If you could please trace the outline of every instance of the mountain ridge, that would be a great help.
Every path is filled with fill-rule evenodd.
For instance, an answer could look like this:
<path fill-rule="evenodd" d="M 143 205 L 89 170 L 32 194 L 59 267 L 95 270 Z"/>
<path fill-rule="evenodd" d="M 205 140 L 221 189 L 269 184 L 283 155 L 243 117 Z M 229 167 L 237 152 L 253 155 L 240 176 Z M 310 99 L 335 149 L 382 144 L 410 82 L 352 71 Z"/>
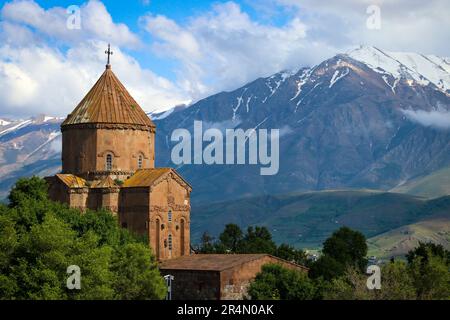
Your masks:
<path fill-rule="evenodd" d="M 194 185 L 193 202 L 199 203 L 266 194 L 338 188 L 367 188 L 388 190 L 420 176 L 429 174 L 450 164 L 449 130 L 439 130 L 431 126 L 425 126 L 410 118 L 405 111 L 446 112 L 450 111 L 450 98 L 447 87 L 447 78 L 443 77 L 442 86 L 417 75 L 424 69 L 422 55 L 395 54 L 406 61 L 386 60 L 384 52 L 372 47 L 364 47 L 346 54 L 339 54 L 313 67 L 303 67 L 293 71 L 283 71 L 264 78 L 259 78 L 233 91 L 221 92 L 201 100 L 189 107 L 179 106 L 171 111 L 151 115 L 157 127 L 156 144 L 156 165 L 161 166 L 174 166 L 170 159 L 170 151 L 173 144 L 169 139 L 175 128 L 186 128 L 192 131 L 193 121 L 201 120 L 205 127 L 230 128 L 280 128 L 280 173 L 274 177 L 262 177 L 254 166 L 228 166 L 184 165 L 177 168 Z M 60 119 L 46 119 L 10 123 L 0 127 L 0 162 L 4 170 L 0 174 L 3 179 L 11 181 L 25 173 L 23 169 L 34 161 L 48 161 L 49 167 L 43 170 L 31 172 L 42 175 L 58 168 L 54 163 L 58 156 L 58 135 L 50 145 L 48 139 L 59 131 L 58 124 Z M 450 70 L 448 58 L 430 57 L 434 66 L 440 61 L 442 70 Z M 1 189 L 4 196 L 10 185 L 3 184 Z M 30 158 L 26 158 L 36 148 L 37 153 Z M 21 147 L 23 145 L 34 146 L 33 150 Z"/>

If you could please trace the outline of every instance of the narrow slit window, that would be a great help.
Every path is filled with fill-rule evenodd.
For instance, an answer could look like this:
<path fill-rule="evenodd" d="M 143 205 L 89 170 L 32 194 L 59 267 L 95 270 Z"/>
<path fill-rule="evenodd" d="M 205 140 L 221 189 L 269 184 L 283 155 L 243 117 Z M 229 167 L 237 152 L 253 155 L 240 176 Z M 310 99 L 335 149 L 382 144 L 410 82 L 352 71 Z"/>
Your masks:
<path fill-rule="evenodd" d="M 142 169 L 143 165 L 143 156 L 141 155 L 139 155 L 138 160 L 138 169 Z"/>
<path fill-rule="evenodd" d="M 105 166 L 107 171 L 111 171 L 112 169 L 113 158 L 111 154 L 107 154 L 106 159 L 106 164 Z"/>
<path fill-rule="evenodd" d="M 172 241 L 172 236 L 170 233 L 168 236 L 168 247 L 171 252 L 173 244 Z"/>
<path fill-rule="evenodd" d="M 173 211 L 169 210 L 168 215 L 168 222 L 172 222 L 172 212 Z"/>

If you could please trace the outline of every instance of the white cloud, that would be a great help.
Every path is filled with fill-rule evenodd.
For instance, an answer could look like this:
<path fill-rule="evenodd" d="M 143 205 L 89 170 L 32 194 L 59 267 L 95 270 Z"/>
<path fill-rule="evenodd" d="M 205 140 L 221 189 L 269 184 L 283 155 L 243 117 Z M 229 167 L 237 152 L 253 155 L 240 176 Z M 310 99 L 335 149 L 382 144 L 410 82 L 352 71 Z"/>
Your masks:
<path fill-rule="evenodd" d="M 106 60 L 103 54 L 106 42 L 83 42 L 78 46 L 70 49 L 64 54 L 58 50 L 45 46 L 29 48 L 28 47 L 14 48 L 6 45 L 0 47 L 0 96 L 2 96 L 2 114 L 21 116 L 43 113 L 54 115 L 63 116 L 70 112 L 84 96 L 103 71 L 102 66 Z M 142 69 L 136 61 L 117 48 L 114 53 L 113 70 L 134 97 L 145 110 L 149 111 L 179 104 L 187 100 L 170 81 L 156 75 L 150 71 Z"/>
<path fill-rule="evenodd" d="M 421 110 L 402 110 L 406 117 L 412 121 L 416 122 L 424 126 L 429 127 L 433 127 L 439 129 L 450 129 L 450 111 L 440 110 L 427 111 Z"/>
<path fill-rule="evenodd" d="M 180 84 L 195 100 L 217 91 L 234 89 L 261 76 L 266 76 L 284 69 L 297 68 L 318 63 L 338 53 L 345 52 L 361 44 L 377 46 L 385 50 L 398 51 L 411 51 L 447 56 L 449 52 L 448 35 L 450 28 L 450 21 L 447 16 L 450 6 L 449 1 L 431 0 L 426 2 L 415 0 L 344 0 L 340 1 L 294 0 L 261 0 L 247 2 L 260 12 L 266 5 L 271 11 L 282 12 L 287 16 L 285 25 L 257 22 L 244 12 L 238 4 L 231 2 L 214 5 L 210 11 L 190 18 L 182 25 L 164 16 L 148 15 L 142 18 L 145 28 L 154 38 L 153 50 L 180 63 L 180 69 L 178 77 Z M 381 12 L 381 30 L 368 29 L 366 23 L 369 16 L 366 9 L 372 5 L 379 5 Z"/>
<path fill-rule="evenodd" d="M 104 53 L 107 43 L 101 39 L 110 40 L 106 30 L 114 33 L 111 41 L 113 45 L 113 70 L 134 97 L 146 111 L 162 110 L 186 102 L 190 99 L 184 94 L 172 82 L 141 67 L 137 61 L 118 47 L 133 47 L 138 44 L 138 37 L 131 33 L 126 26 L 114 24 L 104 5 L 97 1 L 91 1 L 82 6 L 83 18 L 83 29 L 73 35 L 71 30 L 65 28 L 65 19 L 67 15 L 62 8 L 43 9 L 33 1 L 15 1 L 4 6 L 2 10 L 2 20 L 0 24 L 0 38 L 5 41 L 0 42 L 0 104 L 0 114 L 15 117 L 26 117 L 40 113 L 61 116 L 67 115 L 80 101 L 102 73 L 106 59 Z M 62 48 L 54 44 L 55 40 L 66 44 Z"/>
<path fill-rule="evenodd" d="M 335 53 L 332 49 L 320 42 L 310 43 L 306 41 L 307 27 L 299 18 L 294 18 L 286 24 L 279 27 L 271 25 L 261 24 L 253 20 L 236 4 L 232 2 L 214 5 L 212 11 L 193 18 L 185 25 L 180 25 L 166 17 L 150 15 L 143 17 L 142 21 L 146 29 L 155 38 L 154 51 L 173 58 L 179 61 L 181 65 L 179 76 L 180 85 L 196 99 L 217 91 L 234 89 L 261 76 L 266 76 L 281 70 L 289 68 L 295 68 L 314 63 Z"/>
<path fill-rule="evenodd" d="M 142 26 L 152 37 L 153 54 L 175 61 L 176 84 L 141 67 L 127 50 L 141 50 L 146 44 L 124 24 L 114 22 L 103 2 L 91 0 L 81 5 L 81 30 L 69 30 L 66 25 L 68 15 L 66 8 L 58 7 L 44 9 L 32 0 L 16 0 L 5 4 L 1 10 L 0 29 L 0 115 L 30 115 L 42 112 L 63 116 L 72 109 L 102 72 L 105 44 L 110 41 L 114 50 L 113 69 L 134 96 L 147 111 L 157 110 L 162 111 L 174 105 L 201 98 L 219 91 L 234 89 L 261 76 L 267 76 L 284 69 L 292 69 L 314 64 L 361 43 L 392 51 L 413 51 L 449 56 L 448 32 L 450 21 L 447 17 L 450 2 L 435 0 L 424 2 L 420 0 L 344 0 L 335 2 L 311 0 L 257 0 L 258 11 L 267 16 L 258 22 L 234 2 L 218 3 L 209 10 L 178 22 L 161 15 L 149 14 L 141 18 Z M 382 27 L 380 31 L 366 29 L 366 7 L 377 3 L 381 9 Z M 285 24 L 273 23 L 269 13 L 273 11 L 279 12 L 274 16 L 284 19 Z M 271 10 L 263 11 L 264 5 Z M 149 2 L 142 0 L 143 6 Z"/>
<path fill-rule="evenodd" d="M 38 36 L 34 34 L 30 29 L 24 26 L 14 23 L 7 21 L 0 21 L 0 43 L 5 44 L 21 46 L 27 46 L 41 42 Z"/>
<path fill-rule="evenodd" d="M 12 24 L 18 24 L 34 30 L 37 33 L 49 37 L 53 40 L 57 40 L 63 43 L 75 43 L 85 40 L 97 40 L 111 42 L 118 46 L 128 46 L 134 47 L 138 46 L 140 42 L 138 36 L 131 32 L 125 24 L 114 23 L 111 17 L 103 3 L 96 0 L 92 0 L 84 4 L 80 8 L 80 29 L 68 29 L 67 22 L 70 16 L 67 12 L 67 8 L 56 7 L 45 10 L 32 0 L 19 0 L 4 4 L 1 13 L 2 19 L 7 21 Z"/>
<path fill-rule="evenodd" d="M 308 22 L 311 40 L 318 39 L 343 47 L 362 44 L 379 47 L 386 50 L 397 51 L 413 51 L 421 53 L 448 56 L 450 47 L 448 41 L 450 26 L 450 19 L 448 19 L 448 13 L 450 9 L 450 2 L 445 0 L 351 0 L 329 1 L 305 0 L 277 0 L 280 5 L 296 8 L 299 15 L 305 18 Z M 365 10 L 372 5 L 380 7 L 381 29 L 367 29 L 366 24 L 367 18 L 371 15 Z"/>
<path fill-rule="evenodd" d="M 279 136 L 281 139 L 281 137 L 289 135 L 295 132 L 289 125 L 285 125 L 279 129 Z"/>

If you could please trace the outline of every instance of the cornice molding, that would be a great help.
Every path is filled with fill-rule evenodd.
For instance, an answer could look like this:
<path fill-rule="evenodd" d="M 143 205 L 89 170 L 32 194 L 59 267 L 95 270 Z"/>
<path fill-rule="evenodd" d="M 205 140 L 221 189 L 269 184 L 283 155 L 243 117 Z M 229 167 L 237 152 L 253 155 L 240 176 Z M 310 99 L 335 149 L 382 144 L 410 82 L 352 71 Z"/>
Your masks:
<path fill-rule="evenodd" d="M 172 204 L 168 206 L 166 206 L 150 205 L 150 208 L 149 208 L 151 212 L 168 212 L 169 210 L 176 211 L 190 211 L 190 206 L 188 205 L 184 205 Z"/>
<path fill-rule="evenodd" d="M 90 187 L 89 190 L 90 192 L 97 193 L 107 194 L 114 193 L 119 193 L 120 191 L 120 187 Z"/>
<path fill-rule="evenodd" d="M 78 174 L 80 175 L 93 176 L 99 176 L 118 175 L 132 175 L 136 172 L 134 171 L 125 171 L 117 170 L 113 170 L 111 171 L 91 171 L 83 173 Z"/>
<path fill-rule="evenodd" d="M 62 132 L 73 129 L 93 129 L 120 130 L 124 130 L 128 129 L 131 130 L 148 131 L 155 134 L 156 128 L 155 126 L 149 126 L 137 124 L 103 123 L 81 123 L 79 124 L 75 124 L 61 125 L 61 130 Z"/>

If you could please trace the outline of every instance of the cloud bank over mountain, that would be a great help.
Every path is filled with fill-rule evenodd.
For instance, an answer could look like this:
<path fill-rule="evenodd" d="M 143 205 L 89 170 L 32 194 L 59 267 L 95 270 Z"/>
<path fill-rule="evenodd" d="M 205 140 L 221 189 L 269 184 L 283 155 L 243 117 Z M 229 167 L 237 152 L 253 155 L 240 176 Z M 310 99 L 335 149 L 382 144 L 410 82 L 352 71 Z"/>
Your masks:
<path fill-rule="evenodd" d="M 412 51 L 449 57 L 448 31 L 450 23 L 446 15 L 450 6 L 449 1 L 367 1 L 345 0 L 337 3 L 306 0 L 260 0 L 212 2 L 182 18 L 159 12 L 151 1 L 132 17 L 136 22 L 136 28 L 124 23 L 121 14 L 113 16 L 107 6 L 100 1 L 90 0 L 80 4 L 81 29 L 67 29 L 67 21 L 71 13 L 64 7 L 46 7 L 38 1 L 28 0 L 6 1 L 0 10 L 0 94 L 3 98 L 0 117 L 25 117 L 39 113 L 65 116 L 81 98 L 98 77 L 105 62 L 104 49 L 109 41 L 113 47 L 113 68 L 146 111 L 163 111 L 177 105 L 193 102 L 223 90 L 232 90 L 258 77 L 264 77 L 282 70 L 314 65 L 339 52 L 344 52 L 362 43 L 397 51 Z M 372 30 L 366 26 L 371 13 L 366 10 L 373 4 L 380 8 L 380 29 Z M 149 61 L 161 61 L 160 70 L 153 71 Z"/>
<path fill-rule="evenodd" d="M 450 112 L 448 111 L 437 110 L 433 111 L 417 110 L 416 111 L 412 110 L 401 110 L 406 116 L 409 119 L 422 125 L 426 127 L 433 127 L 439 129 L 446 129 L 446 130 L 450 129 Z"/>

